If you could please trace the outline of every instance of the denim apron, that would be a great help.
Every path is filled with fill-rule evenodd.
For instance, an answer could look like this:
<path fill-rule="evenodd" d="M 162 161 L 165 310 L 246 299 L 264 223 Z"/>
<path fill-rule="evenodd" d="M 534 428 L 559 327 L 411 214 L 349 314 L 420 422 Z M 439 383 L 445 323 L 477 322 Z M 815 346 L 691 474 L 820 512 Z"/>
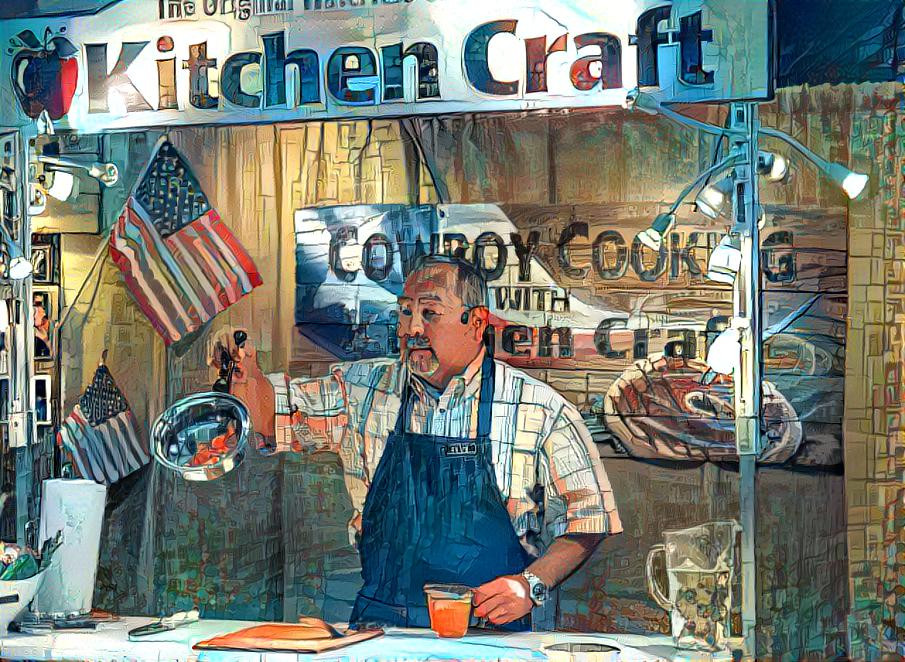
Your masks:
<path fill-rule="evenodd" d="M 364 583 L 358 594 L 350 621 L 354 624 L 406 627 L 429 627 L 430 623 L 423 586 L 427 583 L 464 584 L 474 588 L 502 575 L 521 573 L 531 560 L 515 532 L 498 487 L 493 468 L 490 434 L 495 364 L 489 356 L 482 363 L 477 439 L 416 434 L 405 431 L 410 415 L 411 392 L 407 381 L 402 393 L 402 408 L 379 463 L 363 508 L 361 537 L 359 545 Z M 530 630 L 530 615 L 502 627 L 508 630 Z"/>

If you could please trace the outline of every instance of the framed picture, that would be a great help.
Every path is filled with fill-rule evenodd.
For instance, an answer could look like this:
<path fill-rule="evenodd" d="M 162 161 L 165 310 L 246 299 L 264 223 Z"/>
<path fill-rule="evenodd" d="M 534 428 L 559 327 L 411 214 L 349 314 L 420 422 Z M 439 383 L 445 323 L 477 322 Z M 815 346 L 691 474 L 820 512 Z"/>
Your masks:
<path fill-rule="evenodd" d="M 33 268 L 33 282 L 40 284 L 54 284 L 59 282 L 59 252 L 60 234 L 53 234 L 33 233 L 32 238 L 31 260 Z"/>
<path fill-rule="evenodd" d="M 39 361 L 48 361 L 54 359 L 53 340 L 53 327 L 56 315 L 56 304 L 54 294 L 51 290 L 34 289 L 33 294 L 34 353 L 34 360 Z"/>
<path fill-rule="evenodd" d="M 36 375 L 32 377 L 32 408 L 35 413 L 35 425 L 52 425 L 52 406 L 51 375 Z"/>
<path fill-rule="evenodd" d="M 33 267 L 33 281 L 36 283 L 50 283 L 53 279 L 53 255 L 52 246 L 48 245 L 36 245 L 32 247 L 32 255 L 31 260 Z"/>

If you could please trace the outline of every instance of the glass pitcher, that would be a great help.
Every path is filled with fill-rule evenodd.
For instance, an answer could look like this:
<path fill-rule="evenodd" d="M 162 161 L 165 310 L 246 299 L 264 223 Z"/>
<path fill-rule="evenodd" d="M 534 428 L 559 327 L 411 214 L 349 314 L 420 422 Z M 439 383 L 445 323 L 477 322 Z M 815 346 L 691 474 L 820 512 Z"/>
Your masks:
<path fill-rule="evenodd" d="M 731 611 L 736 539 L 741 527 L 735 520 L 711 522 L 687 529 L 664 531 L 664 543 L 652 546 L 647 558 L 646 571 L 649 594 L 659 605 L 670 613 L 672 637 L 677 648 L 715 651 L 728 649 L 731 626 Z M 654 566 L 659 556 L 669 585 L 663 587 Z"/>

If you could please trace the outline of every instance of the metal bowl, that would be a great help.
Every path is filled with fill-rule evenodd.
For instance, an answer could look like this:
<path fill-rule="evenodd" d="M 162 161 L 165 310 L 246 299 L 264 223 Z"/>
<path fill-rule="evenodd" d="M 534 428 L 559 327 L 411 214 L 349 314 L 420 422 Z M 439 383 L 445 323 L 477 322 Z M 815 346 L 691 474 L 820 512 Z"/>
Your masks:
<path fill-rule="evenodd" d="M 151 440 L 155 459 L 161 464 L 191 481 L 211 481 L 231 471 L 241 463 L 245 456 L 251 431 L 250 415 L 245 404 L 232 395 L 214 392 L 205 392 L 187 396 L 172 405 L 158 417 L 152 428 Z"/>

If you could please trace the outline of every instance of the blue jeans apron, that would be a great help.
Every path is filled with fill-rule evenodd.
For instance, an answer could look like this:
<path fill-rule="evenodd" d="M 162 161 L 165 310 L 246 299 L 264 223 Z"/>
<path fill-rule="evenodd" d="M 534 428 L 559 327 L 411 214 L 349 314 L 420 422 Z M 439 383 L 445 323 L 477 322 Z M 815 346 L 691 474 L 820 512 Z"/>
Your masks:
<path fill-rule="evenodd" d="M 453 583 L 476 587 L 500 576 L 521 573 L 530 561 L 516 534 L 498 488 L 492 464 L 492 449 L 489 437 L 494 386 L 494 361 L 488 357 L 483 361 L 476 440 L 405 432 L 410 414 L 410 392 L 407 383 L 403 390 L 403 405 L 378 466 L 363 509 L 361 538 L 359 545 L 364 583 L 357 597 L 350 622 L 357 624 L 408 627 L 429 627 L 430 623 L 423 586 L 427 583 Z M 508 630 L 530 630 L 530 615 L 503 627 Z"/>

